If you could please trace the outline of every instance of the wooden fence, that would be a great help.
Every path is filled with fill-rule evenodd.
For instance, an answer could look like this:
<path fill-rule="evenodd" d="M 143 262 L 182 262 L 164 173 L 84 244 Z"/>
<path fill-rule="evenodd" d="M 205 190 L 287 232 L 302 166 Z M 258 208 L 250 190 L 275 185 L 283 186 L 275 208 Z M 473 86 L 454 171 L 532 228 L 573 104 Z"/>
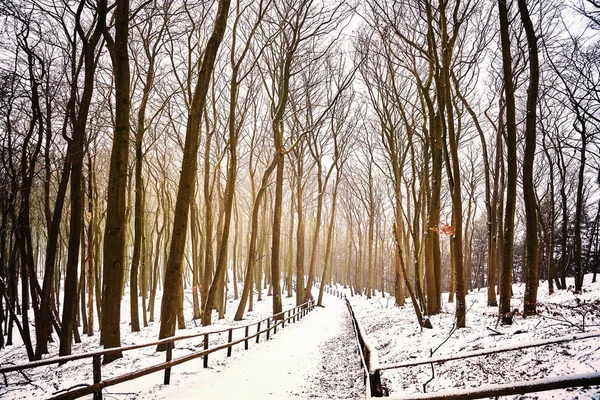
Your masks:
<path fill-rule="evenodd" d="M 382 397 L 386 390 L 381 386 L 380 373 L 374 366 L 378 365 L 378 357 L 374 346 L 370 343 L 368 338 L 358 321 L 350 304 L 345 294 L 338 290 L 329 286 L 325 286 L 324 292 L 344 300 L 350 314 L 360 357 L 360 367 L 363 371 L 364 375 L 365 392 L 365 396 L 368 400 L 372 397 Z"/>
<path fill-rule="evenodd" d="M 94 400 L 102 400 L 102 389 L 111 386 L 138 378 L 164 369 L 164 384 L 170 384 L 171 368 L 175 366 L 200 357 L 204 357 L 203 364 L 204 368 L 208 368 L 208 355 L 221 350 L 227 350 L 227 357 L 231 356 L 233 346 L 244 343 L 244 349 L 248 349 L 250 340 L 255 338 L 257 344 L 261 335 L 266 335 L 266 339 L 277 332 L 278 326 L 285 327 L 286 323 L 298 321 L 314 308 L 314 300 L 308 302 L 251 324 L 196 334 L 166 338 L 154 342 L 103 350 L 81 354 L 50 358 L 23 364 L 6 367 L 0 367 L 0 373 L 19 371 L 55 364 L 61 364 L 71 361 L 92 358 L 93 384 L 55 395 L 49 399 L 55 400 L 64 399 L 76 399 L 93 393 Z M 137 349 L 155 346 L 166 343 L 165 362 L 117 376 L 102 381 L 101 361 L 103 356 L 116 352 L 125 352 Z M 203 350 L 173 359 L 172 351 L 176 342 L 195 338 L 203 338 Z M 210 348 L 209 343 L 210 335 L 227 333 L 227 342 Z M 243 337 L 233 341 L 233 332 L 237 330 L 244 330 Z"/>
<path fill-rule="evenodd" d="M 369 381 L 366 398 L 388 396 L 387 389 L 381 385 L 381 371 L 437 363 L 495 354 L 523 349 L 569 342 L 600 337 L 600 331 L 569 335 L 556 338 L 500 347 L 491 349 L 463 352 L 448 356 L 426 358 L 397 363 L 385 364 L 380 364 L 376 348 L 370 341 L 356 318 L 351 305 L 344 294 L 338 293 L 344 297 L 353 321 L 362 359 L 361 364 Z M 486 385 L 475 388 L 453 390 L 430 393 L 419 393 L 407 395 L 394 395 L 389 397 L 390 400 L 416 400 L 433 399 L 456 400 L 479 399 L 500 396 L 514 395 L 569 388 L 600 385 L 600 371 L 582 374 L 574 374 L 528 381 Z"/>

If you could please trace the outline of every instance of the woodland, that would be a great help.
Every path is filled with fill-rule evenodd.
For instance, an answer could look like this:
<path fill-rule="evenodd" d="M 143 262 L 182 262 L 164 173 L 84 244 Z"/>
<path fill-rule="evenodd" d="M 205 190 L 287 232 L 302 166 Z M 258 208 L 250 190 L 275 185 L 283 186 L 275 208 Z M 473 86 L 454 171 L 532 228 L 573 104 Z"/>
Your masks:
<path fill-rule="evenodd" d="M 298 306 L 314 296 L 321 306 L 325 283 L 339 284 L 369 298 L 385 292 L 393 294 L 396 306 L 414 309 L 414 324 L 432 329 L 429 317 L 440 312 L 444 301 L 456 303 L 455 325 L 465 327 L 469 291 L 487 289 L 487 306 L 506 325 L 516 316 L 537 314 L 537 290 L 581 292 L 584 273 L 596 273 L 600 252 L 600 4 L 597 0 L 361 0 L 229 0 L 207 1 L 157 0 L 0 0 L 0 351 L 19 339 L 30 361 L 47 356 L 50 342 L 59 341 L 59 355 L 71 355 L 73 343 L 94 334 L 105 348 L 120 347 L 123 320 L 135 333 L 160 317 L 160 339 L 187 327 L 183 307 L 193 307 L 193 319 L 206 326 L 230 312 L 240 321 L 268 289 L 274 315 L 282 311 L 282 296 L 293 298 Z M 523 310 L 510 309 L 512 282 L 524 282 Z M 229 290 L 239 302 L 237 309 L 226 309 Z M 124 293 L 129 296 L 130 312 L 120 311 Z M 192 304 L 183 303 L 186 289 L 192 292 Z M 118 352 L 104 358 L 106 364 L 121 356 Z"/>

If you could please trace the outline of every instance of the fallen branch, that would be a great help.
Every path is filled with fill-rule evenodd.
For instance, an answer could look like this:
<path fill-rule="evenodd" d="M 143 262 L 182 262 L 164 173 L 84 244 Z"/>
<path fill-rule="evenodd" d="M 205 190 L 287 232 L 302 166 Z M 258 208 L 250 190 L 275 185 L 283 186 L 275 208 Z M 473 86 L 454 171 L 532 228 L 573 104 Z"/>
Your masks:
<path fill-rule="evenodd" d="M 486 328 L 494 333 L 494 335 L 504 335 L 504 333 L 490 327 L 486 327 Z"/>

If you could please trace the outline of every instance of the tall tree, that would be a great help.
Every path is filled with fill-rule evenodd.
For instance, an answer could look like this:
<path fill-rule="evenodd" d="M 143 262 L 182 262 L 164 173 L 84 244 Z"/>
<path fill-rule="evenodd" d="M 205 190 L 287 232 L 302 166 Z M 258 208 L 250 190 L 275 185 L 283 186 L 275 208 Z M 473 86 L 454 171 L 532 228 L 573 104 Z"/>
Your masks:
<path fill-rule="evenodd" d="M 165 274 L 164 291 L 161 306 L 161 325 L 159 335 L 161 339 L 174 335 L 177 310 L 182 301 L 183 256 L 187 234 L 187 227 L 190 204 L 195 187 L 197 168 L 197 154 L 199 146 L 201 117 L 206 105 L 207 95 L 219 47 L 223 39 L 225 33 L 230 4 L 230 0 L 219 0 L 218 7 L 211 35 L 208 40 L 200 66 L 186 126 L 185 143 L 181 170 L 176 201 L 171 241 Z M 166 350 L 166 346 L 161 345 L 158 350 Z"/>
<path fill-rule="evenodd" d="M 512 271 L 514 247 L 514 220 L 516 204 L 517 166 L 516 123 L 515 92 L 514 87 L 511 48 L 509 32 L 509 15 L 506 0 L 498 0 L 501 46 L 506 114 L 506 133 L 507 167 L 506 202 L 504 228 L 504 238 L 500 287 L 500 307 L 499 312 L 504 324 L 512 324 L 512 316 L 510 302 L 512 291 Z"/>
<path fill-rule="evenodd" d="M 165 32 L 168 21 L 166 17 L 169 7 L 169 3 L 165 4 L 164 9 L 159 9 L 155 1 L 149 10 L 149 14 L 143 15 L 144 23 L 135 26 L 141 40 L 142 50 L 146 62 L 145 75 L 137 56 L 134 60 L 136 72 L 143 81 L 141 101 L 137 111 L 134 140 L 135 152 L 135 192 L 133 252 L 130 273 L 130 305 L 131 329 L 134 333 L 140 330 L 139 317 L 138 290 L 138 280 L 140 260 L 143 256 L 142 251 L 142 240 L 144 229 L 144 210 L 143 205 L 144 193 L 142 172 L 145 152 L 143 148 L 144 135 L 148 129 L 149 122 L 146 115 L 151 92 L 155 82 L 156 70 L 156 62 L 164 43 L 162 39 Z M 156 15 L 159 11 L 162 15 L 162 21 L 156 26 Z"/>
<path fill-rule="evenodd" d="M 523 162 L 523 190 L 526 219 L 526 259 L 524 268 L 527 272 L 526 285 L 524 299 L 524 315 L 536 315 L 537 293 L 540 272 L 538 242 L 538 225 L 537 202 L 533 177 L 534 162 L 536 145 L 536 128 L 537 122 L 536 118 L 539 81 L 539 65 L 537 39 L 534 27 L 530 17 L 528 8 L 525 0 L 517 0 L 522 23 L 526 33 L 529 57 L 529 84 L 527 94 L 525 138 L 525 150 Z"/>
<path fill-rule="evenodd" d="M 114 40 L 106 29 L 104 36 L 111 55 L 114 73 L 115 91 L 115 123 L 109 171 L 109 178 L 107 194 L 107 209 L 104 236 L 102 297 L 103 305 L 101 341 L 105 348 L 120 347 L 121 301 L 124 281 L 126 230 L 126 202 L 128 167 L 129 152 L 130 112 L 130 78 L 128 41 L 129 33 L 129 0 L 116 0 L 115 19 L 115 35 Z M 122 352 L 115 352 L 104 355 L 103 364 L 109 363 L 122 356 Z M 106 1 L 102 0 L 102 7 L 106 7 Z"/>
<path fill-rule="evenodd" d="M 244 111 L 239 116 L 237 110 L 240 87 L 241 83 L 249 76 L 256 64 L 257 57 L 250 61 L 250 65 L 242 69 L 253 44 L 253 39 L 271 2 L 269 0 L 265 3 L 261 0 L 255 13 L 255 20 L 241 49 L 240 55 L 236 57 L 238 31 L 242 16 L 248 8 L 242 6 L 238 0 L 235 7 L 236 12 L 232 30 L 232 40 L 230 58 L 230 64 L 232 71 L 230 81 L 230 92 L 228 121 L 227 125 L 229 134 L 228 143 L 229 154 L 226 180 L 224 204 L 224 220 L 217 259 L 215 276 L 209 290 L 202 318 L 202 325 L 208 325 L 211 321 L 211 307 L 214 303 L 214 299 L 219 284 L 224 278 L 227 267 L 227 255 L 229 236 L 236 184 L 238 159 L 238 142 L 242 124 L 249 106 L 250 96 L 246 96 L 243 107 Z M 264 46 L 258 51 L 259 55 L 265 47 Z"/>

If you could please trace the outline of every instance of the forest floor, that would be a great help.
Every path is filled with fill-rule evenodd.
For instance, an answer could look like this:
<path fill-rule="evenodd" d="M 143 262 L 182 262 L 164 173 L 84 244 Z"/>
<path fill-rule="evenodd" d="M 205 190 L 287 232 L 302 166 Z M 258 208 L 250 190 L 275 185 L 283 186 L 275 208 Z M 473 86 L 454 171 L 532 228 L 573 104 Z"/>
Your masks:
<path fill-rule="evenodd" d="M 299 321 L 279 328 L 268 342 L 263 334 L 258 345 L 252 339 L 246 352 L 241 344 L 233 348 L 232 356 L 227 359 L 225 350 L 210 354 L 207 369 L 203 369 L 203 359 L 199 358 L 172 368 L 170 385 L 163 385 L 163 371 L 104 389 L 104 399 L 194 399 L 199 398 L 222 399 L 363 399 L 365 391 L 355 336 L 344 300 L 325 294 L 324 307 L 317 307 Z M 44 399 L 60 393 L 67 389 L 92 382 L 92 370 L 91 359 L 66 363 L 62 366 L 52 365 L 29 370 L 22 374 L 11 372 L 0 378 L 0 399 Z M 238 301 L 231 298 L 228 303 L 228 316 L 208 327 L 201 327 L 191 319 L 191 311 L 185 310 L 189 329 L 176 331 L 176 335 L 186 335 L 254 322 L 271 315 L 271 297 L 264 296 L 265 301 L 255 302 L 254 311 L 247 313 L 243 321 L 231 321 Z M 124 357 L 102 368 L 102 374 L 105 379 L 163 362 L 165 355 L 150 347 L 124 353 Z M 127 321 L 121 324 L 122 346 L 156 341 L 160 322 L 151 323 L 140 332 L 132 333 Z M 0 366 L 27 363 L 23 346 L 16 344 L 0 350 Z M 73 354 L 100 350 L 99 334 L 92 337 L 82 336 L 82 342 L 73 346 Z M 202 348 L 188 340 L 174 349 L 173 358 L 179 357 Z M 122 306 L 122 315 L 128 320 L 129 297 L 126 293 Z M 283 297 L 283 310 L 294 307 L 294 299 Z M 51 354 L 57 354 L 57 342 L 51 345 Z M 214 337 L 210 340 L 211 346 L 223 338 Z"/>
<path fill-rule="evenodd" d="M 230 359 L 223 350 L 209 355 L 209 369 L 203 369 L 200 359 L 174 367 L 171 374 L 171 385 L 163 385 L 163 372 L 158 372 L 127 383 L 105 388 L 104 399 L 187 399 L 195 398 L 226 399 L 362 399 L 365 391 L 353 329 L 343 300 L 325 294 L 325 308 L 318 307 L 299 322 L 288 324 L 268 341 L 262 336 L 259 345 L 252 341 L 247 352 L 241 345 L 236 346 Z M 583 293 L 575 295 L 571 289 L 548 294 L 547 283 L 540 286 L 538 298 L 539 315 L 525 318 L 517 312 L 512 326 L 499 325 L 496 307 L 487 307 L 486 288 L 467 294 L 467 328 L 456 330 L 454 326 L 454 305 L 444 293 L 442 313 L 431 317 L 433 329 L 420 330 L 411 303 L 395 308 L 393 297 L 377 295 L 370 299 L 363 296 L 350 296 L 349 290 L 340 288 L 347 296 L 370 341 L 376 344 L 381 364 L 424 358 L 454 354 L 460 352 L 504 346 L 600 329 L 600 283 L 591 284 L 591 275 L 586 275 Z M 506 383 L 600 370 L 600 340 L 596 338 L 438 364 L 434 366 L 435 378 L 426 385 L 427 393 L 473 387 L 495 383 Z M 93 382 L 90 359 L 28 370 L 25 375 L 10 373 L 0 377 L 0 399 L 44 399 L 79 385 Z M 246 314 L 244 321 L 231 321 L 238 301 L 230 297 L 227 304 L 228 312 L 223 320 L 213 319 L 213 326 L 203 327 L 191 319 L 191 294 L 186 290 L 186 318 L 188 329 L 177 331 L 176 335 L 185 335 L 251 323 L 272 315 L 272 298 L 263 294 L 263 301 L 255 302 L 254 311 Z M 432 376 L 431 365 L 382 372 L 383 384 L 395 395 L 423 392 L 423 386 Z M 157 353 L 153 347 L 126 352 L 124 357 L 102 368 L 103 379 L 116 376 L 164 361 L 165 353 Z M 128 292 L 122 303 L 122 345 L 154 342 L 158 336 L 159 322 L 154 322 L 137 333 L 130 332 Z M 600 386 L 508 397 L 514 399 L 600 399 Z M 23 345 L 16 344 L 0 350 L 0 366 L 27 362 Z M 74 344 L 73 353 L 82 353 L 101 349 L 98 331 L 94 337 L 82 336 L 82 343 Z M 198 350 L 202 346 L 192 340 L 176 346 L 173 357 L 179 357 Z M 524 285 L 514 284 L 512 308 L 522 310 Z M 283 297 L 283 310 L 294 307 L 294 298 Z M 53 357 L 58 351 L 57 339 L 50 347 Z M 210 344 L 222 343 L 225 338 L 213 336 Z"/>
<path fill-rule="evenodd" d="M 548 294 L 547 282 L 541 283 L 538 293 L 538 315 L 525 318 L 517 312 L 512 325 L 501 325 L 498 320 L 497 307 L 487 307 L 487 289 L 475 290 L 467 295 L 467 328 L 456 330 L 454 324 L 454 303 L 448 303 L 448 294 L 443 294 L 443 309 L 441 313 L 430 318 L 434 328 L 421 330 L 409 299 L 404 307 L 394 307 L 394 298 L 387 295 L 383 298 L 380 294 L 369 299 L 364 296 L 350 296 L 349 290 L 342 290 L 347 294 L 359 322 L 378 351 L 380 364 L 394 363 L 431 357 L 450 355 L 461 352 L 505 346 L 573 334 L 600 330 L 600 282 L 591 283 L 592 274 L 585 276 L 583 293 L 575 295 L 572 288 Z M 434 365 L 435 378 L 426 385 L 427 393 L 464 388 L 478 387 L 482 385 L 508 383 L 578 373 L 600 372 L 600 340 L 596 338 L 582 340 L 448 362 Z M 392 395 L 423 393 L 423 386 L 432 376 L 432 365 L 382 371 L 382 381 Z M 552 391 L 507 397 L 513 399 L 600 399 L 600 386 Z M 514 284 L 511 308 L 523 311 L 524 284 Z M 573 285 L 573 279 L 567 279 L 567 285 Z"/>

